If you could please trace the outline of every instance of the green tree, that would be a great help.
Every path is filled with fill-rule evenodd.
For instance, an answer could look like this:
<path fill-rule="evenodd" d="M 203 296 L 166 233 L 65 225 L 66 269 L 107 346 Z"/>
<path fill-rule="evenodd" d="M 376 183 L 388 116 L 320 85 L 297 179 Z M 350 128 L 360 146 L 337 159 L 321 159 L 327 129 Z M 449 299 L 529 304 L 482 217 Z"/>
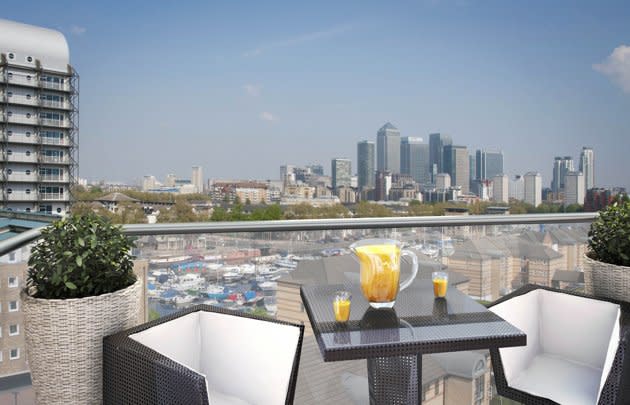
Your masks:
<path fill-rule="evenodd" d="M 124 224 L 145 223 L 147 222 L 143 207 L 139 204 L 134 202 L 126 201 L 118 204 L 117 211 L 112 217 L 112 222 L 118 224 Z"/>
<path fill-rule="evenodd" d="M 158 218 L 158 222 L 166 223 L 187 222 L 195 222 L 200 219 L 198 215 L 194 213 L 191 205 L 185 200 L 180 199 L 175 202 L 175 204 L 168 209 L 161 209 Z"/>
<path fill-rule="evenodd" d="M 361 218 L 372 217 L 387 217 L 394 216 L 392 210 L 382 205 L 365 201 L 361 201 L 356 207 L 356 216 Z"/>

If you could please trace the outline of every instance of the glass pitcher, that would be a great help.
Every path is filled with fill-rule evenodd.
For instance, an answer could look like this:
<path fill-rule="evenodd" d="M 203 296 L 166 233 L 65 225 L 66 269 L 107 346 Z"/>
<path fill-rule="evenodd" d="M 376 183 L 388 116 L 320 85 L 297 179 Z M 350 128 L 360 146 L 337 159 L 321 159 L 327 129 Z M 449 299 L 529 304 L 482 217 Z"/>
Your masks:
<path fill-rule="evenodd" d="M 408 250 L 401 250 L 401 242 L 391 239 L 366 239 L 353 243 L 350 248 L 360 262 L 360 283 L 362 294 L 373 308 L 393 308 L 398 292 L 403 290 L 411 284 L 417 275 L 418 267 L 418 260 L 416 255 Z M 412 273 L 410 277 L 400 284 L 400 262 L 401 256 L 409 256 L 412 260 Z"/>

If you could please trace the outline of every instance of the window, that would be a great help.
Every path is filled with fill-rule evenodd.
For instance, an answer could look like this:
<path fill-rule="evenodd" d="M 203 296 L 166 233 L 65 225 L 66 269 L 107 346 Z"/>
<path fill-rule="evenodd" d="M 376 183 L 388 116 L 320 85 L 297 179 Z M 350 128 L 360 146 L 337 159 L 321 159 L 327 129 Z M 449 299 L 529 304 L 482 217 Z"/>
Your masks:
<path fill-rule="evenodd" d="M 31 136 L 31 132 L 29 131 L 26 132 L 26 137 L 30 137 Z"/>
<path fill-rule="evenodd" d="M 7 194 L 11 194 L 12 193 L 12 189 L 10 188 L 7 189 Z"/>
<path fill-rule="evenodd" d="M 12 169 L 7 169 L 7 174 L 11 175 L 12 173 Z"/>
<path fill-rule="evenodd" d="M 31 152 L 27 150 L 25 154 L 27 155 L 25 156 L 30 156 L 31 154 Z"/>
<path fill-rule="evenodd" d="M 57 210 L 57 213 L 61 213 L 62 211 L 62 209 L 61 208 L 57 208 L 56 212 Z"/>
<path fill-rule="evenodd" d="M 9 325 L 9 336 L 14 336 L 19 335 L 19 325 L 15 324 L 11 325 Z"/>
<path fill-rule="evenodd" d="M 10 71 L 7 75 L 9 79 L 12 79 L 13 75 L 12 71 L 11 73 Z"/>
<path fill-rule="evenodd" d="M 8 55 L 9 59 L 14 59 L 15 57 L 14 53 L 9 53 Z"/>
<path fill-rule="evenodd" d="M 14 94 L 10 91 L 8 91 L 7 94 L 8 97 L 12 97 L 13 95 Z"/>
<path fill-rule="evenodd" d="M 19 359 L 20 355 L 20 352 L 19 348 L 15 348 L 10 350 L 10 360 L 14 360 Z"/>
<path fill-rule="evenodd" d="M 13 114 L 12 111 L 8 111 L 7 114 L 10 118 Z"/>
<path fill-rule="evenodd" d="M 31 190 L 30 189 L 26 189 L 25 192 L 26 194 L 30 194 L 31 192 Z"/>
<path fill-rule="evenodd" d="M 7 133 L 8 136 L 12 136 L 13 134 L 12 130 L 8 130 Z"/>
<path fill-rule="evenodd" d="M 27 100 L 30 100 L 31 99 L 31 95 L 29 94 L 27 94 L 26 97 Z"/>
<path fill-rule="evenodd" d="M 12 155 L 12 150 L 7 150 L 7 155 Z"/>
<path fill-rule="evenodd" d="M 27 62 L 31 63 L 33 60 L 34 59 L 30 56 L 29 56 L 26 58 Z"/>
<path fill-rule="evenodd" d="M 48 204 L 44 205 L 40 205 L 39 208 L 39 212 L 41 213 L 52 214 L 52 206 L 51 204 Z"/>
<path fill-rule="evenodd" d="M 27 113 L 26 116 L 27 118 L 31 118 L 31 114 L 29 113 Z"/>
<path fill-rule="evenodd" d="M 19 305 L 18 301 L 14 300 L 15 301 L 9 301 L 9 312 L 15 312 L 19 310 Z"/>
<path fill-rule="evenodd" d="M 26 175 L 30 175 L 31 174 L 31 170 L 28 170 L 28 168 L 25 172 Z"/>
<path fill-rule="evenodd" d="M 31 76 L 29 75 L 27 75 L 26 78 L 29 82 L 31 80 Z"/>
<path fill-rule="evenodd" d="M 31 208 L 26 208 L 25 211 L 27 212 L 31 212 Z"/>

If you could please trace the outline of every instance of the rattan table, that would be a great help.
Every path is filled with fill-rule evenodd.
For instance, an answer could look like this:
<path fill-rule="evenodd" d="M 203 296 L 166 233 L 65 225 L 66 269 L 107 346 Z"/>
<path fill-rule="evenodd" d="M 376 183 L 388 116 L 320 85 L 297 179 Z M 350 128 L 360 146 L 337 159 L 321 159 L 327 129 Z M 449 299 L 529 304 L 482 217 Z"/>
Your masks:
<path fill-rule="evenodd" d="M 367 359 L 370 404 L 421 404 L 421 375 L 423 354 L 520 346 L 526 345 L 526 334 L 455 288 L 450 287 L 445 299 L 434 299 L 431 280 L 416 280 L 413 285 L 400 293 L 393 309 L 372 309 L 356 285 L 306 285 L 301 287 L 301 295 L 324 361 Z M 335 322 L 332 306 L 334 292 L 343 289 L 351 291 L 353 295 L 349 322 L 343 324 Z"/>

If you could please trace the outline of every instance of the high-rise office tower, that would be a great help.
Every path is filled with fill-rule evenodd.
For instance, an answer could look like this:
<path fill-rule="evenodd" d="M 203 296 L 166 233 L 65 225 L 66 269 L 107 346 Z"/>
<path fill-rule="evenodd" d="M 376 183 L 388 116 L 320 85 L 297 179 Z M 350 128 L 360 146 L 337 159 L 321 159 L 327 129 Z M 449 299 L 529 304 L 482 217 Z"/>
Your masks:
<path fill-rule="evenodd" d="M 469 157 L 469 178 L 471 185 L 473 181 L 477 179 L 477 178 L 476 155 L 470 154 Z"/>
<path fill-rule="evenodd" d="M 351 163 L 350 159 L 342 158 L 336 158 L 331 160 L 332 186 L 333 190 L 336 192 L 339 187 L 345 186 L 350 187 L 351 183 L 351 178 L 352 174 L 351 169 Z"/>
<path fill-rule="evenodd" d="M 430 169 L 432 177 L 432 180 L 435 184 L 435 176 L 439 173 L 445 172 L 443 164 L 443 160 L 444 146 L 452 144 L 452 138 L 448 135 L 440 133 L 435 133 L 429 135 L 429 145 L 430 155 L 429 159 Z"/>
<path fill-rule="evenodd" d="M 400 154 L 401 158 L 401 173 L 411 175 L 415 182 L 422 184 L 427 184 L 431 183 L 431 178 L 429 168 L 429 145 L 424 143 L 423 142 L 422 138 L 414 137 L 403 137 L 401 140 L 401 150 Z"/>
<path fill-rule="evenodd" d="M 585 183 L 583 173 L 575 171 L 571 171 L 565 175 L 565 192 L 564 205 L 579 204 L 584 204 L 585 196 Z"/>
<path fill-rule="evenodd" d="M 377 133 L 377 171 L 388 171 L 394 174 L 400 173 L 400 131 L 390 123 L 388 121 L 384 126 L 379 129 Z"/>
<path fill-rule="evenodd" d="M 497 202 L 504 203 L 509 203 L 509 180 L 508 176 L 504 174 L 500 174 L 493 177 L 493 200 Z"/>
<path fill-rule="evenodd" d="M 72 199 L 70 193 L 78 166 L 77 155 L 78 135 L 78 75 L 70 65 L 68 45 L 64 36 L 58 31 L 0 19 L 0 129 L 2 170 L 0 174 L 1 190 L 1 208 L 17 211 L 36 211 L 52 214 L 64 214 L 69 208 Z"/>
<path fill-rule="evenodd" d="M 369 189 L 373 189 L 375 185 L 375 143 L 372 141 L 363 140 L 357 144 L 357 164 L 358 186 L 359 190 Z"/>
<path fill-rule="evenodd" d="M 534 172 L 529 172 L 524 175 L 524 201 L 536 207 L 542 203 L 542 179 L 540 173 Z"/>
<path fill-rule="evenodd" d="M 584 182 L 585 190 L 588 190 L 594 187 L 594 162 L 593 149 L 589 147 L 583 147 L 581 152 L 579 169 L 582 173 L 584 177 Z"/>
<path fill-rule="evenodd" d="M 321 164 L 313 164 L 305 166 L 310 169 L 312 174 L 315 175 L 320 176 L 324 176 L 324 172 L 323 167 Z"/>
<path fill-rule="evenodd" d="M 571 156 L 567 156 L 563 157 L 554 157 L 554 163 L 552 177 L 551 188 L 553 193 L 558 197 L 558 193 L 563 192 L 565 188 L 565 177 L 568 172 L 574 171 L 574 167 L 573 160 Z"/>
<path fill-rule="evenodd" d="M 203 184 L 204 186 L 203 179 L 203 170 L 201 166 L 193 166 L 192 168 L 192 172 L 191 183 L 195 186 L 197 193 L 203 193 L 204 191 Z"/>
<path fill-rule="evenodd" d="M 446 145 L 444 148 L 444 163 L 443 161 L 444 168 L 444 172 L 450 174 L 452 185 L 461 187 L 461 192 L 465 194 L 469 192 L 469 161 L 467 148 L 465 146 L 451 145 Z"/>
<path fill-rule="evenodd" d="M 493 152 L 495 151 L 488 151 L 481 149 L 483 150 L 477 150 L 475 159 L 476 165 L 476 180 L 492 180 L 497 175 L 503 174 L 503 152 L 501 151 Z"/>

